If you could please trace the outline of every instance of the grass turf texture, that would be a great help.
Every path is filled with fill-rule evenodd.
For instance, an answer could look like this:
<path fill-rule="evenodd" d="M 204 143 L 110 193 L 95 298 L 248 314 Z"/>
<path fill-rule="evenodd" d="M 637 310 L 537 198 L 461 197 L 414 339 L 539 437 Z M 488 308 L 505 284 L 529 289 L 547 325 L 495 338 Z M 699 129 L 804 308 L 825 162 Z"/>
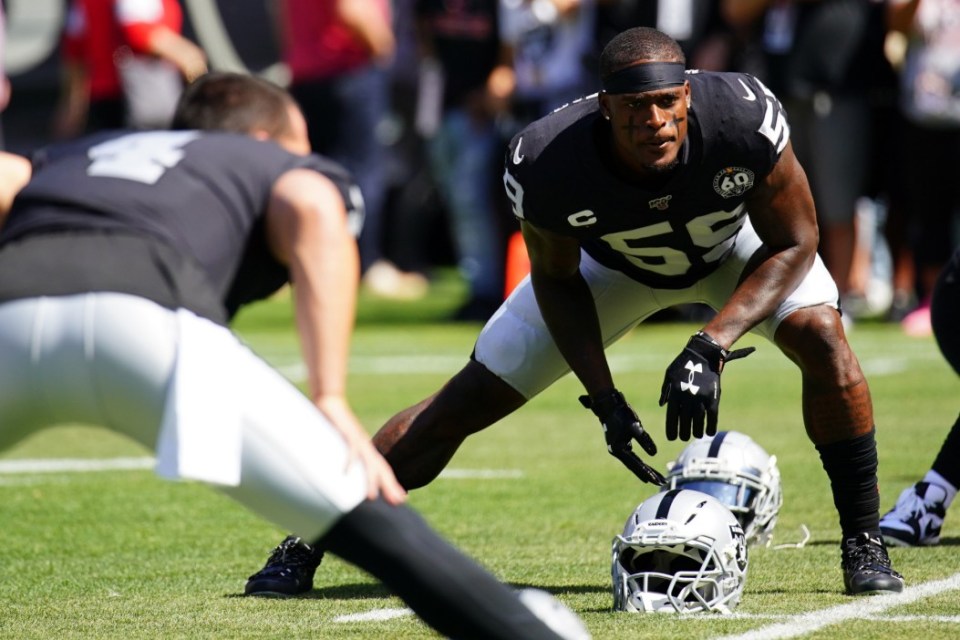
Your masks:
<path fill-rule="evenodd" d="M 767 342 L 747 336 L 738 346 L 757 345 L 757 353 L 727 369 L 720 428 L 744 431 L 778 457 L 786 496 L 773 543 L 799 542 L 803 523 L 813 535 L 805 549 L 753 549 L 744 599 L 735 617 L 614 614 L 610 609 L 609 544 L 637 503 L 653 493 L 605 452 L 599 423 L 576 402 L 581 387 L 568 375 L 515 415 L 468 440 L 449 466 L 455 470 L 497 470 L 509 473 L 496 478 L 443 478 L 411 494 L 410 503 L 442 533 L 508 583 L 549 589 L 584 618 L 595 639 L 709 638 L 761 628 L 795 615 L 856 601 L 842 594 L 837 523 L 827 480 L 814 449 L 804 435 L 799 406 L 800 380 L 796 369 Z M 337 617 L 405 607 L 373 579 L 336 558 L 326 558 L 310 596 L 283 601 L 242 598 L 243 583 L 285 534 L 204 485 L 162 482 L 147 470 L 0 475 L 0 567 L 0 638 L 427 638 L 436 635 L 411 615 L 382 620 L 339 621 Z M 446 325 L 441 319 L 459 303 L 463 292 L 455 277 L 441 277 L 426 300 L 415 304 L 362 299 L 353 346 L 350 397 L 371 432 L 393 413 L 433 391 L 464 363 L 480 325 Z M 943 361 L 932 339 L 904 338 L 897 325 L 861 324 L 849 336 L 871 383 L 877 416 L 882 510 L 927 469 L 958 412 L 958 379 Z M 662 469 L 684 446 L 665 441 L 658 399 L 663 370 L 697 326 L 647 323 L 608 352 L 617 380 L 661 448 L 654 462 Z M 820 629 L 803 638 L 878 639 L 905 633 L 931 639 L 960 637 L 955 590 Z M 3 453 L 0 459 L 140 457 L 151 453 L 103 430 L 69 425 L 42 432 Z M 283 295 L 245 311 L 235 326 L 252 347 L 298 382 L 302 376 L 288 298 Z M 890 550 L 909 586 L 957 574 L 960 516 L 948 514 L 940 547 Z"/>

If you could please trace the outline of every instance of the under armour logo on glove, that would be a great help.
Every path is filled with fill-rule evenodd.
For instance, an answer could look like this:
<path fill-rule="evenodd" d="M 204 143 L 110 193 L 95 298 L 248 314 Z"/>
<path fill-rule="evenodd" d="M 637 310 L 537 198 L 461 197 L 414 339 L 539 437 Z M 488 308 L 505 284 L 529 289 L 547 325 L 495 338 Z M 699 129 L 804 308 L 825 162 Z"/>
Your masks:
<path fill-rule="evenodd" d="M 694 364 L 692 361 L 688 361 L 684 366 L 689 372 L 687 382 L 681 382 L 680 387 L 682 391 L 688 391 L 692 394 L 695 395 L 699 393 L 700 386 L 695 383 L 695 373 L 703 373 L 703 367 L 701 363 Z"/>
<path fill-rule="evenodd" d="M 594 398 L 585 395 L 578 398 L 584 407 L 592 410 L 602 424 L 608 452 L 619 460 L 642 481 L 660 486 L 666 482 L 662 474 L 642 461 L 632 449 L 631 440 L 635 439 L 648 455 L 656 455 L 657 448 L 649 434 L 644 430 L 637 415 L 626 401 L 622 393 L 615 389 L 608 392 L 599 394 Z"/>
<path fill-rule="evenodd" d="M 691 337 L 683 351 L 667 368 L 658 405 L 667 405 L 666 424 L 666 433 L 668 440 L 689 440 L 691 436 L 698 438 L 716 433 L 717 429 L 720 394 L 720 376 L 725 362 L 745 357 L 754 351 L 753 347 L 742 348 L 731 352 L 724 349 L 706 333 L 700 332 Z"/>

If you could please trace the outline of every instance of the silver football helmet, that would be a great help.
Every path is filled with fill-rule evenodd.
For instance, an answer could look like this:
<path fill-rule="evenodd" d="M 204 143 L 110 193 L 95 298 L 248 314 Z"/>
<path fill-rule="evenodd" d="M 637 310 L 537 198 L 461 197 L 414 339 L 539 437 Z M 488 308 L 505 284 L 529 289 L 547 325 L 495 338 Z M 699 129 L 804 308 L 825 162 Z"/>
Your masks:
<path fill-rule="evenodd" d="M 734 431 L 721 431 L 714 436 L 696 440 L 687 446 L 669 467 L 666 489 L 693 489 L 712 495 L 729 508 L 740 522 L 745 532 L 748 545 L 766 545 L 770 543 L 777 518 L 783 500 L 780 476 L 775 456 L 770 455 L 748 435 Z"/>
<path fill-rule="evenodd" d="M 729 613 L 739 604 L 747 575 L 748 553 L 742 527 L 730 510 L 710 495 L 695 490 L 679 489 L 658 493 L 641 503 L 627 521 L 622 534 L 614 538 L 612 549 L 612 567 L 614 610 L 634 612 L 676 612 L 681 613 L 705 611 Z"/>

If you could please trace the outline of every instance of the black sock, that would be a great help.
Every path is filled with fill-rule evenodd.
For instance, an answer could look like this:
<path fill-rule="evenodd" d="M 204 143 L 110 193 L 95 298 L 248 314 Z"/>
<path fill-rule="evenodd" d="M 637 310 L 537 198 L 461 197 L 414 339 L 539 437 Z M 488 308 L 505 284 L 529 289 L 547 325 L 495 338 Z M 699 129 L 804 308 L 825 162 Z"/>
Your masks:
<path fill-rule="evenodd" d="M 945 440 L 934 462 L 932 469 L 942 476 L 956 488 L 960 488 L 960 416 L 959 416 Z"/>
<path fill-rule="evenodd" d="M 817 446 L 823 466 L 831 482 L 834 501 L 839 517 L 844 539 L 853 537 L 865 531 L 879 536 L 879 509 L 880 503 L 877 482 L 877 470 L 878 462 L 874 429 L 868 434 L 850 440 Z"/>
<path fill-rule="evenodd" d="M 437 534 L 411 508 L 391 506 L 379 499 L 364 502 L 340 520 L 317 544 L 377 577 L 412 608 L 428 624 L 446 636 L 458 639 L 557 640 L 559 636 L 522 604 L 513 589 L 503 584 Z"/>

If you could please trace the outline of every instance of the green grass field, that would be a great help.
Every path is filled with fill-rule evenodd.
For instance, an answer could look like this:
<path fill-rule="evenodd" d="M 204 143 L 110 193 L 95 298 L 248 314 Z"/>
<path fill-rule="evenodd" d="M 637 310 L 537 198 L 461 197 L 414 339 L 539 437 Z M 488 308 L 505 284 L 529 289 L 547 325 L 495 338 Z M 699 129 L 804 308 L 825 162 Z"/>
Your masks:
<path fill-rule="evenodd" d="M 838 546 L 839 530 L 826 477 L 803 429 L 799 407 L 800 375 L 770 344 L 746 338 L 739 345 L 757 345 L 758 353 L 726 370 L 720 428 L 742 430 L 778 457 L 786 496 L 773 543 L 799 542 L 804 524 L 813 535 L 804 549 L 753 549 L 744 600 L 734 616 L 631 615 L 611 612 L 609 543 L 636 505 L 653 492 L 606 453 L 599 425 L 576 401 L 581 389 L 571 376 L 562 380 L 515 415 L 469 439 L 450 464 L 451 473 L 411 495 L 410 503 L 444 534 L 506 582 L 548 589 L 583 617 L 595 639 L 806 638 L 885 639 L 905 634 L 924 639 L 959 638 L 960 516 L 948 515 L 940 547 L 891 550 L 891 557 L 908 581 L 907 597 L 854 599 L 843 595 Z M 310 596 L 285 601 L 241 597 L 244 582 L 285 534 L 206 486 L 163 482 L 144 466 L 127 470 L 19 472 L 10 464 L 15 460 L 133 458 L 142 463 L 152 453 L 102 430 L 71 425 L 39 433 L 0 456 L 0 638 L 431 638 L 436 636 L 373 579 L 335 558 L 326 558 Z M 878 428 L 882 509 L 889 509 L 899 492 L 927 469 L 960 408 L 960 385 L 930 339 L 908 339 L 894 325 L 865 324 L 856 326 L 850 338 L 872 385 Z M 371 432 L 393 413 L 433 391 L 464 363 L 480 325 L 447 325 L 439 320 L 456 305 L 462 292 L 455 279 L 442 279 L 426 301 L 412 305 L 363 299 L 353 346 L 350 398 Z M 661 448 L 655 462 L 661 469 L 680 452 L 683 443 L 666 443 L 657 399 L 663 370 L 697 326 L 661 323 L 642 326 L 609 351 L 616 378 Z M 282 297 L 245 311 L 236 327 L 253 348 L 296 381 L 302 377 L 288 300 Z"/>

